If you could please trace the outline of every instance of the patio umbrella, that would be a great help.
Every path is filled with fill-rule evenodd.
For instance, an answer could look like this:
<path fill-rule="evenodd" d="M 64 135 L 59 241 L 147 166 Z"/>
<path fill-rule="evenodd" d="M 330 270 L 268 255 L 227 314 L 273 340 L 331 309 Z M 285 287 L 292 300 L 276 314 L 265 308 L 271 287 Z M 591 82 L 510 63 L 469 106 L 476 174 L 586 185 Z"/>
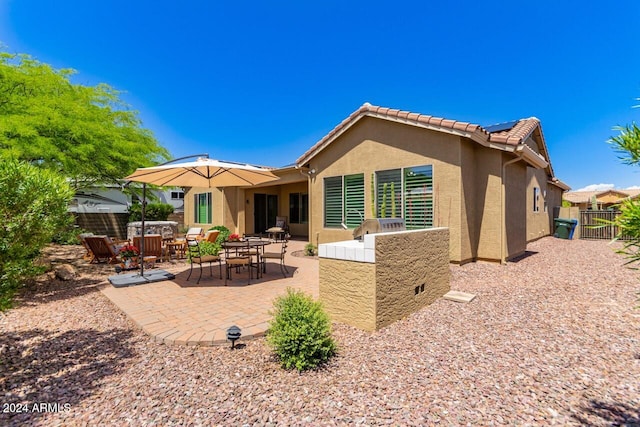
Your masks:
<path fill-rule="evenodd" d="M 141 215 L 142 235 L 144 236 L 145 218 L 144 202 L 146 198 L 146 184 L 152 184 L 160 186 L 201 187 L 209 188 L 216 187 L 226 187 L 249 186 L 260 184 L 278 179 L 269 169 L 252 165 L 232 162 L 222 161 L 206 158 L 199 158 L 195 161 L 169 164 L 144 168 L 139 168 L 124 179 L 143 183 L 143 203 Z M 141 241 L 141 275 L 144 276 L 144 238 Z"/>
<path fill-rule="evenodd" d="M 124 179 L 163 186 L 200 187 L 206 187 L 251 186 L 278 179 L 269 169 L 246 164 L 220 161 L 206 158 L 200 158 L 196 161 L 174 164 L 170 164 L 145 168 L 140 168 Z"/>

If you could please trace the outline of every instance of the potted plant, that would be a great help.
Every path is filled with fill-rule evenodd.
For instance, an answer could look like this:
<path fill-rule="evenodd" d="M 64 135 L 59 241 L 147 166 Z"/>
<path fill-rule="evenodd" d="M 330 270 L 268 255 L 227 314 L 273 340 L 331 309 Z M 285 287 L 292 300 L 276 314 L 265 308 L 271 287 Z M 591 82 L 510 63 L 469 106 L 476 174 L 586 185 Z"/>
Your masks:
<path fill-rule="evenodd" d="M 133 267 L 137 262 L 137 258 L 139 254 L 139 250 L 135 245 L 127 244 L 121 248 L 119 254 L 124 262 L 124 267 L 129 268 Z"/>
<path fill-rule="evenodd" d="M 231 242 L 235 242 L 240 241 L 240 236 L 238 234 L 234 233 L 230 235 L 229 234 L 228 241 Z"/>

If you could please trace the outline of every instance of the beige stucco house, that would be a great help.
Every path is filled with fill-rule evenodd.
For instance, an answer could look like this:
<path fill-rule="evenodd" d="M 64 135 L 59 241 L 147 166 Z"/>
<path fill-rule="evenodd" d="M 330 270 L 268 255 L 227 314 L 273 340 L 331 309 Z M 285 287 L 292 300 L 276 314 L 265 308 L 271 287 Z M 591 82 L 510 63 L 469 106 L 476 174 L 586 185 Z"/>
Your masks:
<path fill-rule="evenodd" d="M 287 216 L 291 235 L 306 236 L 315 244 L 350 239 L 354 228 L 365 218 L 397 216 L 404 218 L 408 228 L 445 227 L 450 228 L 450 261 L 458 263 L 480 260 L 502 261 L 525 253 L 527 242 L 551 234 L 553 227 L 553 208 L 561 205 L 562 193 L 570 188 L 554 176 L 539 120 L 533 117 L 484 128 L 479 125 L 364 104 L 307 151 L 292 166 L 272 170 L 281 179 L 260 187 L 215 189 L 187 189 L 185 196 L 185 222 L 190 225 L 208 226 L 222 224 L 239 233 L 259 233 L 274 225 L 276 216 Z"/>
<path fill-rule="evenodd" d="M 640 195 L 640 189 L 611 189 L 596 191 L 574 191 L 566 192 L 563 196 L 563 200 L 567 201 L 573 207 L 577 207 L 581 210 L 592 210 L 595 204 L 596 210 L 610 209 L 621 203 L 625 200 L 632 199 L 637 199 Z"/>

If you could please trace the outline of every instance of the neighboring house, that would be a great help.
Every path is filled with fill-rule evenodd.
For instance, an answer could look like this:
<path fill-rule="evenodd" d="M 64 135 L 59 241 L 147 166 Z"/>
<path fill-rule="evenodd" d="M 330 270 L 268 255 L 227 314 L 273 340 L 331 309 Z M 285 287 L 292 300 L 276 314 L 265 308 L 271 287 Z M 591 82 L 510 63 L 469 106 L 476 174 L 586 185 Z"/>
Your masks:
<path fill-rule="evenodd" d="M 99 234 L 105 234 L 122 238 L 126 237 L 126 226 L 129 216 L 129 207 L 131 203 L 131 196 L 123 192 L 121 186 L 113 185 L 78 189 L 71 202 L 68 211 L 75 213 L 77 225 L 84 230 L 90 231 Z M 150 190 L 161 202 L 172 204 L 174 208 L 174 215 L 181 219 L 184 208 L 184 191 L 180 189 L 173 189 L 169 190 Z"/>
<path fill-rule="evenodd" d="M 563 196 L 563 200 L 567 201 L 573 206 L 577 207 L 581 210 L 592 210 L 595 204 L 596 210 L 605 210 L 613 208 L 624 200 L 627 199 L 636 199 L 640 194 L 640 189 L 607 189 L 609 190 L 591 191 L 578 191 L 566 192 Z"/>
<path fill-rule="evenodd" d="M 260 187 L 215 189 L 188 189 L 185 196 L 185 223 L 205 226 L 222 224 L 239 233 L 262 232 L 275 223 L 275 216 L 288 216 L 291 234 L 306 236 L 315 244 L 350 239 L 354 228 L 365 218 L 395 216 L 404 218 L 408 229 L 441 226 L 450 227 L 450 261 L 461 263 L 481 259 L 502 261 L 523 254 L 529 241 L 551 234 L 553 227 L 553 207 L 560 206 L 563 192 L 570 188 L 554 176 L 539 120 L 534 118 L 524 119 L 489 127 L 364 104 L 300 157 L 293 166 L 272 170 L 281 180 Z M 350 229 L 344 231 L 342 222 Z"/>
<path fill-rule="evenodd" d="M 69 207 L 69 212 L 80 213 L 128 213 L 128 209 L 131 204 L 131 196 L 122 192 L 122 187 L 114 185 L 105 185 L 107 186 L 86 188 L 77 190 L 73 198 Z M 170 204 L 174 206 L 174 212 L 184 212 L 184 191 L 180 188 L 168 190 L 151 190 L 150 193 L 156 196 L 159 202 Z"/>
<path fill-rule="evenodd" d="M 106 186 L 102 187 L 95 187 L 78 189 L 69 207 L 69 212 L 90 214 L 101 213 L 128 213 L 128 208 L 130 204 L 130 198 L 127 194 L 123 193 L 120 186 Z"/>

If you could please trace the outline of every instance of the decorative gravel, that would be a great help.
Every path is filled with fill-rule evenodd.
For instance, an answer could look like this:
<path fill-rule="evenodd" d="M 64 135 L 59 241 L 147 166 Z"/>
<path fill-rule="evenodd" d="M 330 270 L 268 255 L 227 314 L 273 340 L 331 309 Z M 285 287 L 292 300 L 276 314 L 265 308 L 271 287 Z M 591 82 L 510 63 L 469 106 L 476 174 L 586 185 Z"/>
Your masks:
<path fill-rule="evenodd" d="M 640 272 L 622 267 L 624 261 L 606 242 L 574 241 L 545 238 L 530 244 L 528 256 L 505 266 L 483 262 L 451 267 L 453 289 L 478 295 L 469 305 L 441 299 L 419 312 L 376 333 L 368 333 L 335 323 L 334 334 L 340 353 L 321 369 L 301 374 L 282 370 L 262 340 L 249 341 L 242 349 L 177 347 L 156 344 L 140 331 L 94 287 L 99 279 L 84 275 L 75 282 L 43 280 L 23 294 L 19 307 L 0 316 L 0 425 L 365 425 L 640 425 L 640 311 L 637 307 Z"/>

